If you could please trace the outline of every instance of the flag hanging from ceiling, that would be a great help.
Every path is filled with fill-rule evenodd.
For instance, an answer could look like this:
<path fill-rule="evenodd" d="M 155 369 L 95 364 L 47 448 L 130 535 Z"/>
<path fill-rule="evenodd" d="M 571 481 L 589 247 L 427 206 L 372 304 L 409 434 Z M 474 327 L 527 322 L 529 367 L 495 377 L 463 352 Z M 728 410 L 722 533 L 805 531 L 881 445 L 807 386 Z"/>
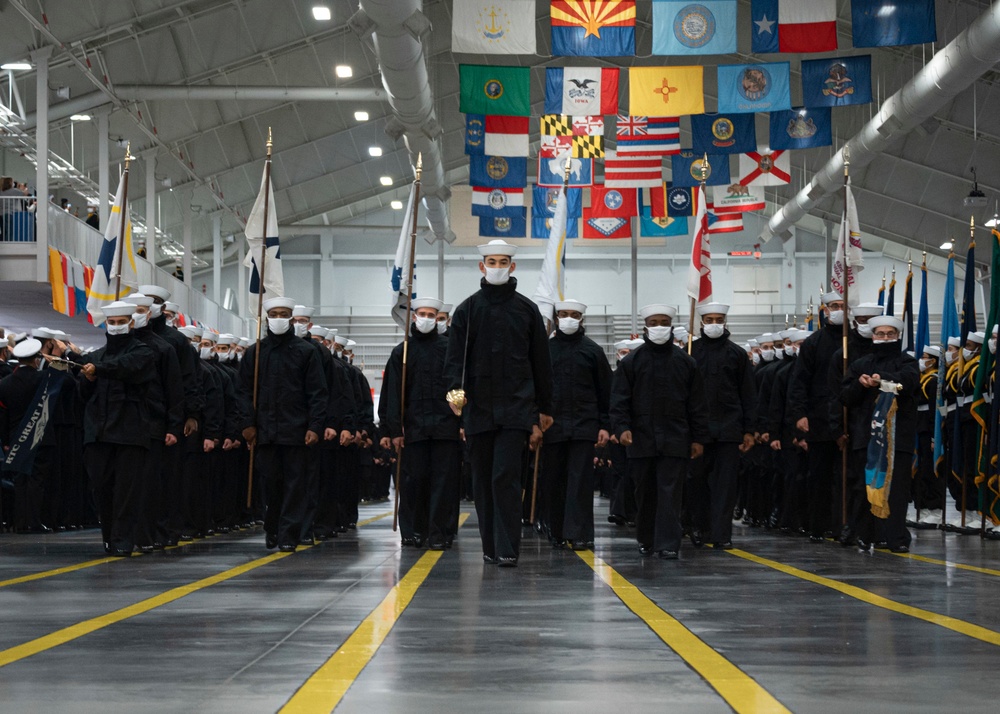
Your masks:
<path fill-rule="evenodd" d="M 616 149 L 618 154 L 672 155 L 680 152 L 680 136 L 679 119 L 675 117 L 651 117 L 618 115 L 616 122 Z"/>
<path fill-rule="evenodd" d="M 616 68 L 584 67 L 551 67 L 546 69 L 545 99 L 544 110 L 546 114 L 579 116 L 584 115 L 612 115 L 618 113 L 618 94 L 620 70 Z"/>
<path fill-rule="evenodd" d="M 872 99 L 871 72 L 871 55 L 866 55 L 816 60 L 803 60 L 801 66 L 802 92 L 804 107 L 828 107 L 870 103 Z"/>
<path fill-rule="evenodd" d="M 527 233 L 527 223 L 525 215 L 509 217 L 479 217 L 479 235 L 483 237 L 506 238 L 525 238 Z"/>
<path fill-rule="evenodd" d="M 812 148 L 832 145 L 831 109 L 822 107 L 808 109 L 802 108 L 785 111 L 776 111 L 771 113 L 770 118 L 769 145 L 772 150 L 792 150 Z"/>
<path fill-rule="evenodd" d="M 541 186 L 558 188 L 563 186 L 563 180 L 566 162 L 566 156 L 552 158 L 538 158 L 537 184 Z M 593 159 L 570 158 L 569 187 L 590 187 L 593 183 Z"/>
<path fill-rule="evenodd" d="M 717 70 L 718 84 L 718 109 L 720 113 L 748 113 L 773 111 L 791 108 L 790 87 L 790 66 L 788 62 L 733 65 L 720 65 Z"/>
<path fill-rule="evenodd" d="M 591 206 L 584 210 L 584 227 L 583 238 L 588 239 L 608 239 L 629 238 L 631 234 L 631 217 L 638 215 L 636 189 L 620 189 L 595 186 L 591 190 Z"/>
<path fill-rule="evenodd" d="M 465 148 L 465 154 L 470 155 L 485 155 L 485 115 L 480 114 L 468 113 L 466 117 Z"/>
<path fill-rule="evenodd" d="M 87 310 L 94 324 L 98 325 L 104 322 L 102 306 L 117 299 L 115 287 L 119 274 L 121 279 L 121 288 L 120 295 L 126 295 L 138 285 L 135 256 L 132 241 L 132 228 L 129 205 L 122 206 L 125 183 L 120 177 L 118 189 L 111 210 L 95 272 L 88 296 Z M 121 254 L 121 264 L 119 265 L 118 241 L 120 232 L 124 235 Z M 277 220 L 274 224 L 276 234 Z"/>
<path fill-rule="evenodd" d="M 935 0 L 907 0 L 903 2 L 896 0 L 852 0 L 851 6 L 852 16 L 852 34 L 854 48 L 922 44 L 936 41 Z"/>
<path fill-rule="evenodd" d="M 734 212 L 744 212 L 765 209 L 764 187 L 759 185 L 743 185 L 739 181 L 725 186 L 713 186 L 713 196 L 714 212 L 718 214 Z"/>
<path fill-rule="evenodd" d="M 629 67 L 629 101 L 628 114 L 632 116 L 667 117 L 704 113 L 703 66 L 683 66 L 679 67 Z"/>
<path fill-rule="evenodd" d="M 480 54 L 536 54 L 535 11 L 535 0 L 505 0 L 501 3 L 491 0 L 463 0 L 454 4 L 452 11 L 452 52 Z"/>
<path fill-rule="evenodd" d="M 415 257 L 411 250 L 411 234 L 413 230 L 413 215 L 416 198 L 416 184 L 411 184 L 408 200 L 405 211 L 398 241 L 391 278 L 391 289 L 394 296 L 393 306 L 389 309 L 391 316 L 401 329 L 406 329 L 407 305 L 411 297 L 416 297 L 415 268 Z M 413 289 L 408 292 L 408 286 Z"/>
<path fill-rule="evenodd" d="M 470 159 L 470 185 L 492 188 L 524 188 L 527 183 L 527 159 L 522 157 L 486 156 L 478 156 L 472 155 Z"/>
<path fill-rule="evenodd" d="M 756 54 L 777 53 L 812 53 L 833 51 L 837 49 L 836 18 L 836 0 L 751 0 L 752 40 L 752 52 Z"/>
<path fill-rule="evenodd" d="M 532 202 L 532 236 L 538 238 L 548 238 L 558 205 L 558 199 L 561 193 L 561 188 L 553 188 L 536 185 L 533 189 Z M 579 220 L 582 215 L 582 190 L 577 188 L 571 188 L 566 190 L 567 213 L 566 238 L 574 238 L 578 237 Z"/>
<path fill-rule="evenodd" d="M 744 229 L 742 212 L 718 213 L 714 213 L 714 206 L 712 202 L 708 202 L 706 206 L 709 226 L 707 231 L 711 234 L 736 232 L 740 232 Z"/>
<path fill-rule="evenodd" d="M 640 215 L 639 235 L 643 237 L 667 237 L 687 235 L 688 227 L 687 218 L 664 215 L 665 206 L 661 205 L 664 199 L 665 189 L 665 184 L 661 184 L 660 188 L 654 187 L 638 189 L 638 199 Z"/>
<path fill-rule="evenodd" d="M 545 114 L 540 117 L 540 134 L 544 136 L 603 136 L 604 128 L 604 120 L 602 115 L 590 115 L 574 116 L 555 114 Z"/>
<path fill-rule="evenodd" d="M 552 0 L 550 7 L 552 55 L 557 56 L 594 56 L 603 57 L 635 55 L 635 33 L 636 9 L 634 0 Z"/>
<path fill-rule="evenodd" d="M 688 296 L 698 303 L 711 300 L 712 295 L 710 233 L 710 226 L 705 199 L 703 195 L 698 202 L 698 213 L 694 220 L 691 254 L 691 261 L 688 273 L 687 288 Z M 698 193 L 702 193 L 704 189 L 700 186 L 694 190 Z"/>
<path fill-rule="evenodd" d="M 704 114 L 691 116 L 692 151 L 697 154 L 722 154 L 743 153 L 754 151 L 757 146 L 754 114 L 736 114 Z"/>
<path fill-rule="evenodd" d="M 490 188 L 475 186 L 472 189 L 471 213 L 475 216 L 496 217 L 522 217 L 526 215 L 526 208 L 524 202 L 524 188 Z"/>
<path fill-rule="evenodd" d="M 529 149 L 528 132 L 528 117 L 523 117 L 468 114 L 466 118 L 465 153 L 471 155 L 523 156 L 527 157 Z"/>
<path fill-rule="evenodd" d="M 781 150 L 773 151 L 759 150 L 740 155 L 739 176 L 739 182 L 743 185 L 775 186 L 788 184 L 791 180 L 790 171 L 790 155 L 787 151 Z"/>
<path fill-rule="evenodd" d="M 667 190 L 668 182 L 662 181 L 659 186 L 649 187 L 638 189 L 637 196 L 641 216 L 641 210 L 643 206 L 649 209 L 649 216 L 656 218 L 668 217 L 667 202 Z"/>
<path fill-rule="evenodd" d="M 692 187 L 698 185 L 702 180 L 702 171 L 705 164 L 704 155 L 696 155 L 689 151 L 685 151 L 671 157 L 672 179 L 673 186 L 684 187 Z M 706 185 L 728 185 L 731 181 L 729 162 L 729 155 L 708 155 L 707 171 L 705 177 Z"/>
<path fill-rule="evenodd" d="M 695 4 L 688 0 L 654 0 L 652 8 L 653 18 L 653 55 L 722 55 L 736 52 L 736 30 L 737 0 L 703 0 Z"/>
<path fill-rule="evenodd" d="M 542 135 L 539 151 L 539 158 L 550 158 L 569 155 L 575 158 L 604 158 L 603 136 L 554 136 Z"/>
<path fill-rule="evenodd" d="M 860 301 L 857 288 L 858 275 L 864 267 L 860 230 L 857 211 L 849 181 L 845 187 L 846 211 L 841 224 L 834 262 L 831 283 L 832 290 L 844 296 L 845 285 L 848 289 L 849 307 L 856 307 Z"/>
<path fill-rule="evenodd" d="M 695 216 L 697 213 L 697 193 L 692 186 L 677 186 L 670 182 L 666 182 L 666 195 L 667 215 L 671 217 L 680 217 Z"/>
<path fill-rule="evenodd" d="M 464 113 L 489 115 L 520 116 L 531 116 L 530 93 L 530 68 L 526 67 L 471 65 L 463 65 L 459 66 L 460 72 L 460 111 Z"/>
<path fill-rule="evenodd" d="M 662 157 L 658 155 L 627 154 L 621 155 L 614 151 L 608 150 L 604 162 L 604 186 L 610 188 L 623 188 L 652 187 L 660 185 L 662 181 Z"/>

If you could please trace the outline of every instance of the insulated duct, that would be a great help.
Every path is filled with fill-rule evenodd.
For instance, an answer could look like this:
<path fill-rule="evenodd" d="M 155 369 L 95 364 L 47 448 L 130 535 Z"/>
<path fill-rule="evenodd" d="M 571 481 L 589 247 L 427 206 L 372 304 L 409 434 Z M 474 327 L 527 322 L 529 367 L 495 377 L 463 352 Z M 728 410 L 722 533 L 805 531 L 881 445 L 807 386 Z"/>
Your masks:
<path fill-rule="evenodd" d="M 865 125 L 860 132 L 848 141 L 852 169 L 866 166 L 893 143 L 911 131 L 1000 61 L 1000 3 L 994 3 L 965 30 L 931 59 L 928 64 L 897 92 L 885 101 L 876 116 Z M 843 187 L 843 147 L 816 174 L 809 183 L 771 218 L 761 235 L 762 241 L 781 235 L 798 221 L 823 198 Z"/>
<path fill-rule="evenodd" d="M 450 229 L 447 203 L 451 193 L 446 183 L 439 138 L 443 131 L 436 118 L 422 38 L 428 37 L 432 26 L 421 10 L 422 0 L 361 0 L 359 9 L 350 20 L 350 25 L 362 39 L 370 35 L 385 89 L 395 117 L 385 129 L 395 140 L 402 136 L 410 156 L 411 165 L 416 166 L 418 154 L 422 155 L 422 176 L 421 189 L 427 220 L 436 240 L 454 241 L 455 235 Z"/>

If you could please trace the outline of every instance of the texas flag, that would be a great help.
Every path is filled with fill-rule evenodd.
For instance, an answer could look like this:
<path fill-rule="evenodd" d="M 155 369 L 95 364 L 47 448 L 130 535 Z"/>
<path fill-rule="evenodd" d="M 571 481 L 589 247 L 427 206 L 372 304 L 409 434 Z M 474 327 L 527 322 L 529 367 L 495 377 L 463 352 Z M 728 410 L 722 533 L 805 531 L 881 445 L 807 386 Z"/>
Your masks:
<path fill-rule="evenodd" d="M 586 67 L 559 67 L 546 69 L 545 100 L 545 114 L 586 115 L 612 115 L 618 113 L 618 91 L 620 70 L 616 68 Z"/>
<path fill-rule="evenodd" d="M 836 16 L 836 0 L 751 0 L 751 32 L 753 53 L 813 53 L 837 50 Z"/>

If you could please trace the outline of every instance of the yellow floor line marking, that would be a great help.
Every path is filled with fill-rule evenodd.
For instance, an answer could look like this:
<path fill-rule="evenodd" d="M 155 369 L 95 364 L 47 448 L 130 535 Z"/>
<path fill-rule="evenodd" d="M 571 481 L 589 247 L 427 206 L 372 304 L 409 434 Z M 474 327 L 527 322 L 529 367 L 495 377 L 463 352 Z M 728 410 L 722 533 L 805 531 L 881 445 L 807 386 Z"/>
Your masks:
<path fill-rule="evenodd" d="M 638 588 L 622 576 L 603 560 L 589 551 L 575 551 L 613 591 L 627 607 L 648 625 L 659 638 L 699 674 L 738 713 L 758 714 L 790 711 L 755 680 L 713 649 L 680 622 L 660 608 Z"/>
<path fill-rule="evenodd" d="M 855 586 L 818 575 L 737 549 L 725 551 L 732 555 L 779 571 L 798 578 L 821 585 L 866 603 L 931 623 L 970 637 L 995 645 L 1000 646 L 1000 633 L 956 618 L 900 603 Z"/>
<path fill-rule="evenodd" d="M 122 557 L 106 557 L 76 564 L 0 581 L 0 588 L 24 583 L 73 572 L 104 564 L 126 560 Z M 365 526 L 393 514 L 389 511 L 357 523 L 358 527 Z M 186 542 L 175 546 L 167 546 L 164 550 L 170 550 L 192 544 L 193 543 Z M 132 557 L 139 557 L 146 554 L 133 552 Z M 194 542 L 200 542 L 204 538 L 199 538 Z"/>
<path fill-rule="evenodd" d="M 911 553 L 889 553 L 892 555 L 933 564 L 939 565 L 1000 577 L 1000 570 L 992 569 L 944 560 L 937 559 Z"/>
<path fill-rule="evenodd" d="M 332 712 L 359 675 L 372 659 L 414 596 L 442 555 L 444 551 L 427 551 L 420 558 L 332 656 L 300 687 L 280 710 L 278 714 Z M 460 528 L 468 518 L 470 513 L 461 513 L 459 521 Z"/>

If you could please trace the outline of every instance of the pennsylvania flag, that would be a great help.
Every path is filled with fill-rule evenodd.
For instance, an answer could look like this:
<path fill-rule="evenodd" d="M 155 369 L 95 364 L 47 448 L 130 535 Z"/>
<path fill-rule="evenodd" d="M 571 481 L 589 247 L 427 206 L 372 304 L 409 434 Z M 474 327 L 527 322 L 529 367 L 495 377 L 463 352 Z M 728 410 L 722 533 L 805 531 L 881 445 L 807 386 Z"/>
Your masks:
<path fill-rule="evenodd" d="M 676 67 L 629 67 L 629 109 L 628 114 L 632 116 L 667 117 L 704 113 L 703 66 L 680 66 Z"/>
<path fill-rule="evenodd" d="M 736 30 L 737 0 L 703 0 L 698 3 L 692 3 L 687 0 L 654 0 L 652 8 L 653 16 L 653 55 L 718 55 L 736 52 Z"/>
<path fill-rule="evenodd" d="M 635 32 L 636 10 L 634 0 L 552 0 L 550 7 L 552 50 L 553 56 L 635 56 Z"/>
<path fill-rule="evenodd" d="M 811 108 L 786 111 L 775 111 L 770 114 L 769 144 L 772 151 L 805 149 L 832 145 L 831 108 Z"/>
<path fill-rule="evenodd" d="M 803 105 L 807 107 L 828 107 L 870 103 L 872 99 L 871 72 L 871 55 L 866 55 L 839 58 L 802 61 L 801 70 Z"/>
<path fill-rule="evenodd" d="M 526 67 L 471 65 L 462 64 L 460 68 L 460 111 L 469 114 L 516 116 L 531 116 L 530 93 L 530 68 Z"/>
<path fill-rule="evenodd" d="M 709 153 L 714 154 L 747 153 L 757 150 L 756 133 L 754 114 L 704 114 L 691 116 L 692 151 L 697 154 Z"/>
<path fill-rule="evenodd" d="M 851 0 L 853 46 L 856 48 L 921 44 L 936 41 L 935 0 L 909 0 L 905 2 L 882 0 Z"/>

